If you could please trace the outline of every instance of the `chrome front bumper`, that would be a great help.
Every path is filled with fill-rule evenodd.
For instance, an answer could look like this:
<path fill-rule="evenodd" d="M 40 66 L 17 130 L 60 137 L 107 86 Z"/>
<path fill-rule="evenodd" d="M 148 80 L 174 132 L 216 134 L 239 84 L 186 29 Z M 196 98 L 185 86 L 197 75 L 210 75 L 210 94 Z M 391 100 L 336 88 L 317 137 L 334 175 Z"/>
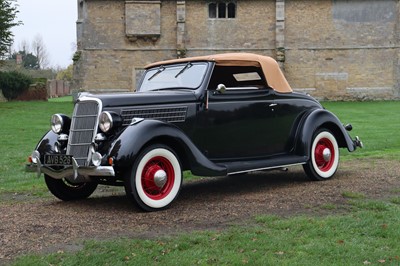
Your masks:
<path fill-rule="evenodd" d="M 90 177 L 94 176 L 101 177 L 115 177 L 115 172 L 113 166 L 79 167 L 75 160 L 73 158 L 73 165 L 65 167 L 59 170 L 56 170 L 48 166 L 42 164 L 40 160 L 40 156 L 39 152 L 35 151 L 32 156 L 33 162 L 26 165 L 26 172 L 36 172 L 38 177 L 43 173 L 55 179 L 73 178 L 73 180 L 81 182 L 90 181 Z"/>

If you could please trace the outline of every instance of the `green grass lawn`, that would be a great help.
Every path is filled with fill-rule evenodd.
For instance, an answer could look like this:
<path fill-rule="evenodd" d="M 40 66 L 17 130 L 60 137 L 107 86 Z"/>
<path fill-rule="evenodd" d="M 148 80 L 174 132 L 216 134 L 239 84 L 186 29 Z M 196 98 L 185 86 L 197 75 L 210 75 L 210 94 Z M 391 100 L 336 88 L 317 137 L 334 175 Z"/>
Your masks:
<path fill-rule="evenodd" d="M 341 154 L 348 158 L 353 158 L 373 156 L 380 158 L 384 157 L 387 158 L 400 159 L 400 137 L 399 133 L 400 129 L 400 101 L 393 101 L 389 102 L 324 102 L 323 106 L 337 115 L 343 124 L 351 123 L 354 129 L 351 133 L 352 136 L 359 135 L 366 148 L 358 150 L 354 153 L 349 153 L 345 152 Z"/>
<path fill-rule="evenodd" d="M 111 241 L 86 241 L 83 249 L 75 253 L 66 253 L 60 252 L 44 256 L 33 255 L 23 257 L 16 261 L 15 265 L 336 265 L 400 265 L 400 247 L 399 243 L 400 235 L 399 225 L 400 217 L 400 203 L 387 203 L 378 201 L 352 200 L 350 204 L 351 211 L 346 215 L 335 215 L 324 217 L 297 216 L 288 219 L 275 216 L 257 216 L 254 225 L 235 227 L 222 231 L 207 231 L 181 235 L 177 237 L 167 237 L 150 240 L 132 239 L 119 239 Z"/>
<path fill-rule="evenodd" d="M 258 216 L 251 227 L 236 227 L 222 231 L 208 231 L 150 240 L 126 239 L 119 239 L 111 241 L 87 241 L 81 251 L 74 253 L 58 253 L 47 255 L 32 255 L 22 257 L 15 261 L 15 265 L 193 265 L 246 265 L 389 265 L 400 265 L 399 229 L 400 213 L 400 197 L 385 201 L 374 201 L 355 195 L 346 194 L 349 199 L 349 207 L 345 214 L 322 217 L 305 216 L 286 218 L 271 216 Z M 39 196 L 46 194 L 43 178 L 36 179 L 34 174 L 24 173 L 24 166 L 28 157 L 41 137 L 49 128 L 49 118 L 54 113 L 63 113 L 71 115 L 73 107 L 69 97 L 45 102 L 22 102 L 0 103 L 0 133 L 1 141 L 0 152 L 3 156 L 3 161 L 0 165 L 0 195 L 10 193 L 26 193 Z M 353 153 L 342 152 L 343 159 L 350 160 L 364 157 L 388 159 L 400 163 L 400 102 L 326 102 L 322 104 L 338 116 L 343 123 L 352 123 L 354 128 L 352 135 L 359 135 L 366 147 Z"/>
<path fill-rule="evenodd" d="M 72 99 L 68 97 L 66 98 L 60 98 L 55 101 L 51 100 L 48 102 L 16 102 L 0 103 L 0 136 L 1 140 L 0 153 L 4 157 L 0 166 L 0 193 L 9 192 L 7 193 L 26 192 L 34 194 L 41 194 L 47 190 L 44 185 L 43 179 L 35 179 L 33 174 L 24 173 L 24 169 L 28 156 L 31 154 L 37 143 L 41 138 L 50 128 L 50 118 L 53 113 L 64 113 L 70 115 L 72 114 L 73 106 Z"/>

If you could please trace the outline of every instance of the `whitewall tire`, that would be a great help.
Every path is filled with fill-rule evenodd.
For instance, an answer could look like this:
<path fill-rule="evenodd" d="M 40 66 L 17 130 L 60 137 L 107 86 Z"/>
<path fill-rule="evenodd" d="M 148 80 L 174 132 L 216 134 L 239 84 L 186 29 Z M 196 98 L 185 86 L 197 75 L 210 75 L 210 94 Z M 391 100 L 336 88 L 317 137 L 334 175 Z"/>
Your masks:
<path fill-rule="evenodd" d="M 173 202 L 179 193 L 182 182 L 182 172 L 180 163 L 176 154 L 168 147 L 164 145 L 152 145 L 141 152 L 133 166 L 132 170 L 125 181 L 125 188 L 127 195 L 133 199 L 142 210 L 149 211 L 153 211 L 165 209 Z"/>
<path fill-rule="evenodd" d="M 334 136 L 329 130 L 325 129 L 320 129 L 314 133 L 310 153 L 310 158 L 308 162 L 304 165 L 304 169 L 308 176 L 313 180 L 326 180 L 332 177 L 336 172 L 338 168 L 339 162 L 339 150 L 336 138 Z"/>

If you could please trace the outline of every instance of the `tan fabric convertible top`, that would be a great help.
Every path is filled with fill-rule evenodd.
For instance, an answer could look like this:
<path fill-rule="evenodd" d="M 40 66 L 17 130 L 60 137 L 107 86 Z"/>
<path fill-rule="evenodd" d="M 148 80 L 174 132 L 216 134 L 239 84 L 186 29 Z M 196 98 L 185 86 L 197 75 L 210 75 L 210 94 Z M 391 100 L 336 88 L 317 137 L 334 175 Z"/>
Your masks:
<path fill-rule="evenodd" d="M 216 65 L 223 66 L 250 66 L 261 67 L 266 78 L 269 86 L 278 92 L 285 93 L 289 93 L 293 91 L 290 86 L 279 67 L 278 63 L 271 57 L 248 53 L 227 53 L 225 54 L 218 54 L 206 56 L 193 57 L 163 61 L 157 62 L 150 64 L 145 67 L 146 69 L 157 66 L 178 63 L 201 61 L 211 61 L 216 63 Z"/>

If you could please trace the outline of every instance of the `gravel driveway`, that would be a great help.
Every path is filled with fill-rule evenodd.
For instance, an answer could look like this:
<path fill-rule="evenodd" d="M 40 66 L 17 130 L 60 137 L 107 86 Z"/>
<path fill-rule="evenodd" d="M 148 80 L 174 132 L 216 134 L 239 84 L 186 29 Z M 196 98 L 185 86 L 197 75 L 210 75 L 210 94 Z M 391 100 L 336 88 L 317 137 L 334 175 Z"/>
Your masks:
<path fill-rule="evenodd" d="M 186 231 L 224 228 L 233 224 L 245 224 L 254 216 L 260 214 L 273 214 L 285 216 L 303 213 L 310 213 L 321 215 L 340 210 L 330 210 L 322 207 L 327 204 L 343 204 L 346 200 L 341 194 L 346 191 L 363 193 L 367 198 L 387 198 L 400 196 L 400 167 L 397 161 L 362 159 L 342 163 L 336 176 L 331 180 L 323 182 L 310 182 L 300 167 L 291 168 L 288 172 L 278 171 L 261 172 L 230 177 L 210 178 L 184 183 L 180 195 L 170 209 L 153 213 L 144 213 L 134 208 L 124 195 L 123 188 L 117 189 L 100 186 L 94 196 L 87 200 L 76 202 L 63 202 L 56 199 L 36 199 L 26 195 L 10 195 L 6 197 L 24 199 L 13 201 L 9 199 L 4 203 L 0 203 L 0 264 L 5 264 L 17 256 L 31 252 L 51 252 L 80 250 L 83 239 L 107 239 L 123 236 L 147 238 L 173 234 Z"/>

